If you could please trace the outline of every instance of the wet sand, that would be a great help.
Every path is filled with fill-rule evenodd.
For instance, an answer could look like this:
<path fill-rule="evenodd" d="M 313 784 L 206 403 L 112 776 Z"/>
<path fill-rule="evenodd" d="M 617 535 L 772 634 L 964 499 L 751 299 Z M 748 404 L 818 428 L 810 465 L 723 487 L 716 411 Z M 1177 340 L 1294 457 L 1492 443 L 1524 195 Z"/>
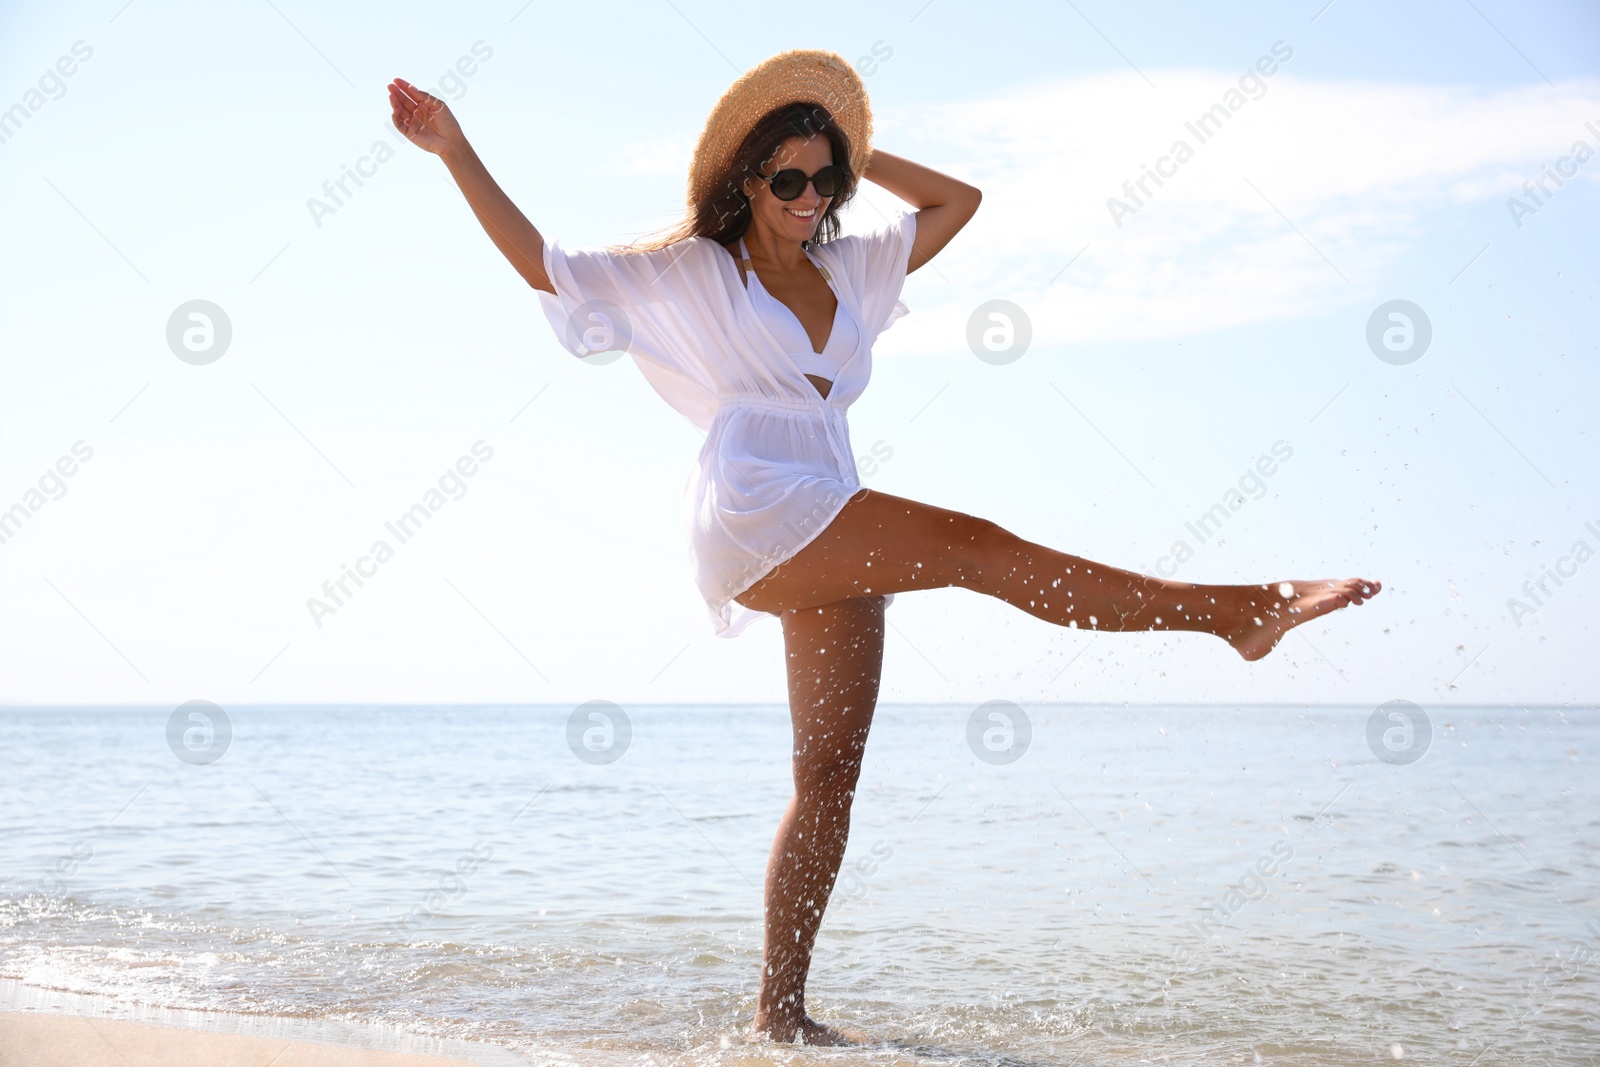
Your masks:
<path fill-rule="evenodd" d="M 473 1067 L 471 1060 L 199 1030 L 140 1022 L 34 1012 L 4 1011 L 0 1013 L 0 1064 L 27 1064 L 31 1067 L 192 1067 L 201 1063 L 209 1067 L 451 1067 Z"/>

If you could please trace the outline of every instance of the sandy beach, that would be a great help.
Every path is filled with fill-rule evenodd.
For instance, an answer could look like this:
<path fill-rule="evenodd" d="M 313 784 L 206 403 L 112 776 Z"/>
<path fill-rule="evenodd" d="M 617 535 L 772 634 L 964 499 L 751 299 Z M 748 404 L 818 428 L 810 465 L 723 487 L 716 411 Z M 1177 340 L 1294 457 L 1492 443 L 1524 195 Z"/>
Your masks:
<path fill-rule="evenodd" d="M 201 1063 L 211 1067 L 453 1067 L 474 1067 L 471 1060 L 411 1054 L 383 1050 L 202 1031 L 140 1022 L 29 1012 L 0 1011 L 0 1063 L 47 1067 L 190 1067 Z"/>

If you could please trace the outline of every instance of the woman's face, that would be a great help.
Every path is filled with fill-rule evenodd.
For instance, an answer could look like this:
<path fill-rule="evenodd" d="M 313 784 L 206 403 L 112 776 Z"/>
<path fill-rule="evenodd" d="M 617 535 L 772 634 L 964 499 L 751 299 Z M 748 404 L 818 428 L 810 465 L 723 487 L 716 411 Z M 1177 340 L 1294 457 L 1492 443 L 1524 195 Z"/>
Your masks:
<path fill-rule="evenodd" d="M 783 239 L 802 241 L 811 239 L 831 199 L 818 195 L 813 184 L 809 183 L 794 201 L 782 201 L 772 194 L 769 182 L 748 178 L 743 189 L 750 198 L 753 213 L 752 226 L 760 226 L 767 234 Z M 834 163 L 831 143 L 826 136 L 814 135 L 808 138 L 794 136 L 784 141 L 773 156 L 760 167 L 759 174 L 769 178 L 784 169 L 798 169 L 809 176 Z"/>

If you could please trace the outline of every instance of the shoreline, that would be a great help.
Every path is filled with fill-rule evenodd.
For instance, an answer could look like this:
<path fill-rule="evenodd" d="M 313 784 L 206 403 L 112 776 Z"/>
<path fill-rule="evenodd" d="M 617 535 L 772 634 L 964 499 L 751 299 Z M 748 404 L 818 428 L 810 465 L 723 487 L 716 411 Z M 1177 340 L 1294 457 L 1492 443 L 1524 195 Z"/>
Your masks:
<path fill-rule="evenodd" d="M 181 1067 L 202 1063 L 219 1067 L 255 1067 L 269 1063 L 276 1067 L 525 1067 L 529 1060 L 502 1046 L 415 1035 L 385 1024 L 171 1008 L 132 1003 L 97 994 L 79 994 L 27 985 L 14 979 L 0 979 L 0 1063 L 23 1063 L 45 1067 Z"/>

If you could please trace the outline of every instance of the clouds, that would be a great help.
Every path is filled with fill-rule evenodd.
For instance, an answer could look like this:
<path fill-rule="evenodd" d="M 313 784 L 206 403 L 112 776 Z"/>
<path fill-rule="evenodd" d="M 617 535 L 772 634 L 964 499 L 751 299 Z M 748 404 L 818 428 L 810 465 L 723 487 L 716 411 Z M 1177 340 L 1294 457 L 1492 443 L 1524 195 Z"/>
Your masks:
<path fill-rule="evenodd" d="M 882 102 L 878 143 L 984 188 L 984 209 L 936 266 L 953 285 L 925 297 L 901 338 L 918 351 L 949 349 L 956 325 L 982 297 L 1005 296 L 1034 311 L 1037 342 L 1058 344 L 1190 334 L 1271 319 L 1323 314 L 1371 296 L 1403 254 L 1437 257 L 1440 282 L 1447 281 L 1481 245 L 1463 245 L 1456 227 L 1436 228 L 1436 213 L 1464 207 L 1483 211 L 1486 223 L 1504 224 L 1504 200 L 1581 139 L 1594 140 L 1584 123 L 1600 117 L 1600 85 L 1586 81 L 1484 92 L 1460 87 L 1310 79 L 1295 72 L 1290 59 L 1225 121 L 1194 128 L 1238 84 L 1238 71 L 1148 70 L 1155 90 L 1136 74 L 1101 74 L 1039 82 L 983 100 L 900 109 Z M 1118 225 L 1106 203 L 1113 196 L 1131 204 L 1126 187 L 1159 166 L 1165 176 Z M 1594 177 L 1586 167 L 1561 196 L 1577 200 Z M 1180 141 L 1193 151 L 1180 165 L 1158 163 Z M 870 228 L 873 211 L 857 212 L 860 225 Z"/>

